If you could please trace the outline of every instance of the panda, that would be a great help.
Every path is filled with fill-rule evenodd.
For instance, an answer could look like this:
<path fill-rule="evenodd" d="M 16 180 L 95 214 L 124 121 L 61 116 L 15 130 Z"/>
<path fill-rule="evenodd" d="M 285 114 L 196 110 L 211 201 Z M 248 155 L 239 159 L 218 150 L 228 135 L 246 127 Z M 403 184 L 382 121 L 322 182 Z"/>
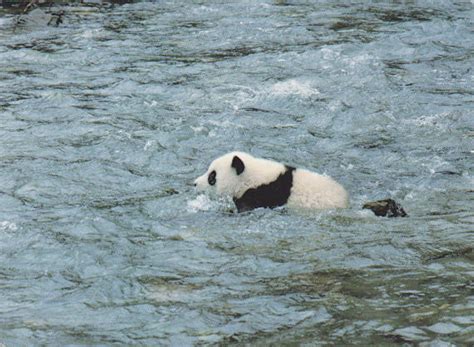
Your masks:
<path fill-rule="evenodd" d="M 296 168 L 273 161 L 254 157 L 247 153 L 235 151 L 224 155 L 214 160 L 210 165 L 206 173 L 195 180 L 194 185 L 198 191 L 212 191 L 220 195 L 231 196 L 239 212 L 249 211 L 258 208 L 273 208 L 285 205 L 293 209 L 323 209 L 344 208 L 348 207 L 348 193 L 341 185 L 328 176 L 321 175 L 304 169 Z"/>

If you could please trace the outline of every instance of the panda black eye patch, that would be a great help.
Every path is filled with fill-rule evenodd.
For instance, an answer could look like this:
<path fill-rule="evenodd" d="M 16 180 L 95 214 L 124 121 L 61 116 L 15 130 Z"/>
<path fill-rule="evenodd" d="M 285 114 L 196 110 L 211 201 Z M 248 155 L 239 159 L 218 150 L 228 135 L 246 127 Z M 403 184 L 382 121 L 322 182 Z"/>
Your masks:
<path fill-rule="evenodd" d="M 216 181 L 216 171 L 214 170 L 209 174 L 208 178 L 208 182 L 211 186 L 215 185 Z"/>

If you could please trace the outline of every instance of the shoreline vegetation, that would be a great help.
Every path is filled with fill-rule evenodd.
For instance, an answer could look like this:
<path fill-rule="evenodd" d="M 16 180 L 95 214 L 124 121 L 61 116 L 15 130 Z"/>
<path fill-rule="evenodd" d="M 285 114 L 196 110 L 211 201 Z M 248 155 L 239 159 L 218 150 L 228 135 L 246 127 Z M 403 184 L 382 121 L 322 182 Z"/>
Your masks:
<path fill-rule="evenodd" d="M 128 3 L 137 2 L 137 0 L 0 0 L 0 9 L 10 9 L 14 10 L 17 9 L 22 11 L 27 10 L 33 6 L 40 7 L 45 7 L 67 5 L 91 5 L 114 4 L 123 4 Z"/>
<path fill-rule="evenodd" d="M 122 5 L 128 3 L 138 2 L 138 0 L 0 0 L 0 11 L 12 13 L 18 15 L 15 21 L 14 30 L 20 25 L 30 22 L 39 25 L 53 26 L 57 27 L 63 23 L 68 11 L 69 10 L 74 12 L 74 9 L 88 7 L 95 8 L 108 7 L 116 5 Z"/>

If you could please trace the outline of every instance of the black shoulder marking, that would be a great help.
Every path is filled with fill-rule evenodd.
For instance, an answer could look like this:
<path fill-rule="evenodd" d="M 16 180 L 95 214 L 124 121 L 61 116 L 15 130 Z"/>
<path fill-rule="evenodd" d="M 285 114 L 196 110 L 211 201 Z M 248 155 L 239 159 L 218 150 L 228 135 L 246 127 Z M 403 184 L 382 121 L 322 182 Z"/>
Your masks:
<path fill-rule="evenodd" d="M 245 212 L 259 207 L 272 208 L 278 207 L 286 204 L 291 193 L 291 189 L 293 184 L 293 175 L 294 167 L 285 166 L 286 170 L 274 181 L 248 190 L 239 198 L 233 198 L 234 202 L 236 205 L 238 212 Z"/>

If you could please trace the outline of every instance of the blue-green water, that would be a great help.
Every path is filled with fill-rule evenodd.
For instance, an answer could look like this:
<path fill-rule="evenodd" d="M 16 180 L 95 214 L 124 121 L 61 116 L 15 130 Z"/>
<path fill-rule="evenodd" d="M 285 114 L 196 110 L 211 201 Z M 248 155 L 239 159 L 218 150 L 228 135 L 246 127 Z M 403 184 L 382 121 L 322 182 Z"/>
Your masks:
<path fill-rule="evenodd" d="M 47 27 L 39 14 L 17 26 L 14 14 L 0 13 L 0 345 L 132 345 L 267 344 L 340 345 L 355 344 L 443 346 L 474 344 L 474 110 L 474 44 L 472 2 L 313 2 L 307 1 L 155 2 L 108 8 L 67 8 L 64 26 Z M 198 196 L 189 185 L 215 157 L 235 149 L 331 175 L 345 186 L 352 196 L 350 209 L 299 214 L 283 210 L 258 210 L 242 215 L 228 214 L 229 204 Z M 402 204 L 411 217 L 396 219 L 378 218 L 360 208 L 364 202 L 390 196 Z"/>

